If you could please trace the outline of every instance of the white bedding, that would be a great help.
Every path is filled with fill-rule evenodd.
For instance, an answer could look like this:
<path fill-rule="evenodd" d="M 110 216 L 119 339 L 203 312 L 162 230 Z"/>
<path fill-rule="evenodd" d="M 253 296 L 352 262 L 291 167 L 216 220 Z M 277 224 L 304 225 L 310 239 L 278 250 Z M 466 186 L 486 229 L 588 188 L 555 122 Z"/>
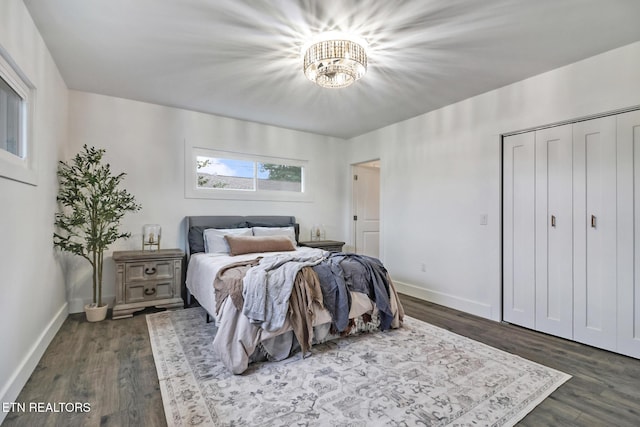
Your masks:
<path fill-rule="evenodd" d="M 219 270 L 226 265 L 236 262 L 254 259 L 260 256 L 269 256 L 277 254 L 286 254 L 292 252 L 270 252 L 266 253 L 255 253 L 233 256 L 223 253 L 198 253 L 191 255 L 187 270 L 186 287 L 190 292 L 198 301 L 203 308 L 215 319 L 215 311 L 216 303 L 213 282 Z M 302 253 L 318 252 L 322 254 L 323 250 L 305 247 L 299 247 L 295 250 Z"/>

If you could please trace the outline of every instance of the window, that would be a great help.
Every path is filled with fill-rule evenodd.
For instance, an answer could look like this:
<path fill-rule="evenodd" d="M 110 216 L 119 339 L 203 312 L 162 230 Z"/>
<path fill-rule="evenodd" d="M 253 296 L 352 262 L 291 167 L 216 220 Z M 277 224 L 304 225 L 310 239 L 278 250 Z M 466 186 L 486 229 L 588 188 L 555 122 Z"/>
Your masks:
<path fill-rule="evenodd" d="M 0 46 L 0 176 L 10 179 L 36 185 L 37 179 L 33 141 L 30 133 L 33 110 L 33 102 L 35 90 L 28 80 L 13 63 L 6 52 Z"/>
<path fill-rule="evenodd" d="M 24 100 L 14 91 L 4 79 L 0 78 L 0 148 L 23 159 L 24 155 L 21 127 L 23 112 L 25 104 Z"/>
<path fill-rule="evenodd" d="M 307 167 L 307 161 L 292 159 L 274 158 L 263 156 L 257 156 L 198 148 L 191 148 L 191 153 L 186 156 L 189 161 L 187 165 L 187 180 L 186 193 L 187 197 L 205 198 L 220 198 L 266 200 L 301 200 L 305 198 L 305 192 L 304 179 Z"/>
<path fill-rule="evenodd" d="M 203 188 L 227 190 L 255 191 L 257 190 L 302 192 L 302 167 L 273 163 L 268 163 L 213 157 L 197 156 L 197 188 Z"/>
<path fill-rule="evenodd" d="M 213 157 L 197 156 L 197 171 L 198 175 L 197 182 L 197 187 L 203 189 L 239 190 L 244 191 L 255 191 L 256 187 L 255 180 L 255 162 L 240 160 Z"/>

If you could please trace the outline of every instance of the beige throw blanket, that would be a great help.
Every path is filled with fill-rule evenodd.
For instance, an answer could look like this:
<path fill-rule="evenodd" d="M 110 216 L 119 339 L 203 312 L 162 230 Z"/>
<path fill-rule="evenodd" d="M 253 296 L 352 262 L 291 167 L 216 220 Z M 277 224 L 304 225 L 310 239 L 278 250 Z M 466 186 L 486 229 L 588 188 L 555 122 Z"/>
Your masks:
<path fill-rule="evenodd" d="M 218 316 L 222 304 L 227 297 L 230 297 L 235 307 L 241 312 L 243 305 L 243 279 L 247 271 L 252 267 L 259 264 L 261 257 L 254 259 L 232 263 L 220 269 L 217 274 L 214 280 L 214 284 L 216 307 L 216 316 Z"/>

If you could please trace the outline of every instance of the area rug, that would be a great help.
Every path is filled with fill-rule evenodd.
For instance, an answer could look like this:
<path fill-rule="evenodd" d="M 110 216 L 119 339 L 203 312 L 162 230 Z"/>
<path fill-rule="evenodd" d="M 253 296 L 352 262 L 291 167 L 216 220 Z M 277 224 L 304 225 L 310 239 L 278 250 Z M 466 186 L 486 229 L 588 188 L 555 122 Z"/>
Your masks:
<path fill-rule="evenodd" d="M 348 337 L 318 345 L 303 359 L 300 354 L 280 362 L 253 363 L 243 375 L 231 375 L 211 353 L 211 343 L 216 331 L 213 323 L 205 324 L 205 311 L 199 308 L 162 312 L 146 315 L 168 426 L 174 426 L 402 426 L 512 426 L 571 376 L 406 316 L 403 328 Z"/>

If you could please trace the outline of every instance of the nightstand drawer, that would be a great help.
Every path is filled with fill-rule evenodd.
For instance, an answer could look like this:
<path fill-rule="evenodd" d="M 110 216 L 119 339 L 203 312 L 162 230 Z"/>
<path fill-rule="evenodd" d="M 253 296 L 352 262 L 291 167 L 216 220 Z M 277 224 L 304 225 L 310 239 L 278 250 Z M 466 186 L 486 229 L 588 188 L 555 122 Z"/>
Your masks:
<path fill-rule="evenodd" d="M 173 262 L 169 260 L 163 261 L 137 263 L 126 263 L 125 279 L 127 283 L 137 281 L 160 280 L 172 279 L 174 274 Z"/>
<path fill-rule="evenodd" d="M 170 281 L 141 282 L 131 283 L 127 285 L 125 301 L 127 303 L 132 303 L 144 301 L 151 301 L 161 299 L 173 298 L 173 281 L 169 280 Z"/>

